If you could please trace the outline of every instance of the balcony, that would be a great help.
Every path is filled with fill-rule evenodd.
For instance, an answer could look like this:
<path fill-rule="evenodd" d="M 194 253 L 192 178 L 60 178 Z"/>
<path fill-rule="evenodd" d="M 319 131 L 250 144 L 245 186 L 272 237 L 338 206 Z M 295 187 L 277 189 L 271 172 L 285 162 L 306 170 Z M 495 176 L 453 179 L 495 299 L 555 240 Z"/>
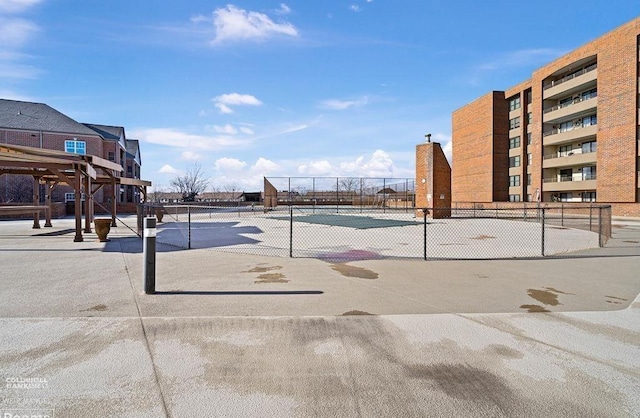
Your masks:
<path fill-rule="evenodd" d="M 543 99 L 552 99 L 564 95 L 579 91 L 584 84 L 597 81 L 597 64 L 591 65 L 578 72 L 569 75 L 560 79 L 553 81 L 549 84 L 543 87 Z"/>
<path fill-rule="evenodd" d="M 573 142 L 583 138 L 591 137 L 595 137 L 597 133 L 597 124 L 584 127 L 577 126 L 570 130 L 561 132 L 557 129 L 553 129 L 543 133 L 543 145 L 545 146 L 556 145 Z"/>
<path fill-rule="evenodd" d="M 543 178 L 543 190 L 546 192 L 565 192 L 585 190 L 595 190 L 596 188 L 597 181 L 594 177 L 588 180 L 581 180 L 577 181 L 570 177 L 562 177 L 560 178 L 555 177 L 551 178 Z"/>
<path fill-rule="evenodd" d="M 578 98 L 572 102 L 563 106 L 559 105 L 548 108 L 543 111 L 543 123 L 552 123 L 557 122 L 563 119 L 566 119 L 570 116 L 576 116 L 582 113 L 587 114 L 592 112 L 589 112 L 597 107 L 597 96 L 594 96 L 587 99 Z"/>
<path fill-rule="evenodd" d="M 580 165 L 587 165 L 596 162 L 597 157 L 597 153 L 595 152 L 582 153 L 580 149 L 564 155 L 560 155 L 556 153 L 543 156 L 543 169 Z"/>

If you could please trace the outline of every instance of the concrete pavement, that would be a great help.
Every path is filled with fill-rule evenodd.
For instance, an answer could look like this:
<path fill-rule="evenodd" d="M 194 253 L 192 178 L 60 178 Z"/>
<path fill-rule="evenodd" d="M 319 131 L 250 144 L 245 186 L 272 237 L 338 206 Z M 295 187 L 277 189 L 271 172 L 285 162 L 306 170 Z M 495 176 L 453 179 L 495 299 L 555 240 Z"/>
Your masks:
<path fill-rule="evenodd" d="M 416 416 L 640 416 L 640 400 L 640 248 L 632 244 L 640 238 L 640 221 L 619 222 L 608 248 L 591 251 L 595 257 L 560 259 L 473 261 L 405 261 L 373 260 L 334 265 L 320 260 L 260 257 L 203 250 L 179 251 L 163 247 L 157 256 L 157 295 L 143 295 L 141 242 L 122 226 L 111 233 L 112 242 L 99 243 L 88 233 L 83 243 L 73 243 L 64 220 L 54 222 L 54 228 L 31 230 L 29 221 L 0 222 L 0 411 L 53 411 L 55 417 L 106 416 L 156 417 L 237 416 Z"/>

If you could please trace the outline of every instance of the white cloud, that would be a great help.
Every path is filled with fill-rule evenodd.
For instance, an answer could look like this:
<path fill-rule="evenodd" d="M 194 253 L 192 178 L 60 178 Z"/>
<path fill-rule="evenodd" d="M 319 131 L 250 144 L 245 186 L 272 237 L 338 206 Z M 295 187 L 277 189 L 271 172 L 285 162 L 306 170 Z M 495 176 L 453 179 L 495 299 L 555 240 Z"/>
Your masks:
<path fill-rule="evenodd" d="M 139 139 L 144 142 L 180 148 L 187 148 L 191 150 L 195 149 L 216 151 L 224 149 L 241 147 L 247 145 L 250 141 L 226 136 L 208 136 L 192 134 L 169 128 L 155 128 L 151 129 L 132 129 L 130 136 Z"/>
<path fill-rule="evenodd" d="M 216 170 L 221 171 L 231 170 L 236 171 L 240 170 L 247 166 L 246 162 L 233 158 L 224 157 L 216 160 L 215 165 Z"/>
<path fill-rule="evenodd" d="M 289 6 L 284 3 L 281 3 L 279 9 L 274 12 L 277 14 L 283 15 L 290 14 L 291 12 L 291 10 Z"/>
<path fill-rule="evenodd" d="M 38 26 L 32 22 L 22 19 L 14 18 L 12 19 L 0 19 L 0 45 L 3 45 L 2 50 L 10 48 L 14 49 L 23 46 L 32 36 L 35 33 L 39 30 Z"/>
<path fill-rule="evenodd" d="M 322 160 L 320 161 L 313 161 L 307 164 L 303 164 L 298 167 L 298 173 L 311 176 L 323 176 L 332 174 L 334 171 L 334 169 L 330 162 L 326 160 Z"/>
<path fill-rule="evenodd" d="M 368 161 L 365 162 L 364 156 L 358 157 L 355 161 L 342 163 L 340 167 L 342 173 L 365 177 L 394 177 L 394 173 L 397 171 L 394 163 L 388 153 L 382 150 L 376 150 Z"/>
<path fill-rule="evenodd" d="M 238 131 L 236 128 L 229 124 L 227 124 L 223 126 L 214 125 L 214 130 L 219 133 L 229 134 L 231 135 L 235 135 Z"/>
<path fill-rule="evenodd" d="M 251 128 L 245 127 L 241 127 L 239 128 L 241 132 L 249 135 L 253 135 L 254 133 L 254 132 Z"/>
<path fill-rule="evenodd" d="M 202 155 L 196 153 L 192 151 L 183 151 L 181 155 L 181 159 L 185 160 L 196 161 L 203 159 Z"/>
<path fill-rule="evenodd" d="M 21 12 L 38 3 L 42 0 L 0 0 L 0 11 L 11 13 Z"/>
<path fill-rule="evenodd" d="M 260 157 L 256 162 L 251 168 L 251 170 L 260 172 L 265 173 L 272 172 L 280 169 L 280 166 L 274 162 L 270 160 Z"/>
<path fill-rule="evenodd" d="M 233 109 L 229 106 L 261 106 L 263 103 L 258 99 L 254 96 L 246 94 L 232 93 L 228 93 L 230 94 L 225 94 L 214 97 L 212 100 L 214 104 L 222 113 L 227 114 L 233 113 Z"/>
<path fill-rule="evenodd" d="M 349 9 L 355 12 L 360 12 L 362 10 L 360 6 L 354 4 L 350 6 Z"/>
<path fill-rule="evenodd" d="M 326 109 L 335 110 L 346 110 L 352 108 L 364 106 L 370 103 L 370 98 L 366 96 L 353 100 L 346 100 L 332 99 L 326 100 L 321 103 L 321 107 Z"/>
<path fill-rule="evenodd" d="M 280 22 L 274 22 L 267 14 L 242 9 L 230 4 L 225 7 L 214 10 L 212 20 L 203 16 L 196 16 L 190 20 L 195 23 L 212 22 L 215 27 L 215 37 L 211 44 L 215 45 L 219 45 L 229 41 L 238 41 L 242 40 L 255 41 L 262 41 L 274 36 L 281 36 L 298 37 L 298 30 L 294 25 L 286 21 Z M 290 8 L 286 4 L 282 4 L 276 14 L 286 14 L 290 12 Z"/>
<path fill-rule="evenodd" d="M 158 172 L 162 174 L 177 174 L 178 172 L 178 170 L 167 164 L 166 164 L 162 166 Z"/>

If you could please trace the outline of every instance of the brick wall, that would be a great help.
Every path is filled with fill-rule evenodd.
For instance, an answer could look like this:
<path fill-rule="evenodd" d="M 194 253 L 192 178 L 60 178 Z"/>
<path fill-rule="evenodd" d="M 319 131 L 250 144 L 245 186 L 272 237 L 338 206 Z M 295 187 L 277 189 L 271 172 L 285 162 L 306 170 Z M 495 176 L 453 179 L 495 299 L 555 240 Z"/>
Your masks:
<path fill-rule="evenodd" d="M 439 143 L 424 143 L 416 146 L 416 208 L 427 207 L 434 208 L 430 217 L 437 218 L 450 217 L 451 197 L 451 168 Z M 439 208 L 445 208 L 445 210 L 436 210 Z"/>

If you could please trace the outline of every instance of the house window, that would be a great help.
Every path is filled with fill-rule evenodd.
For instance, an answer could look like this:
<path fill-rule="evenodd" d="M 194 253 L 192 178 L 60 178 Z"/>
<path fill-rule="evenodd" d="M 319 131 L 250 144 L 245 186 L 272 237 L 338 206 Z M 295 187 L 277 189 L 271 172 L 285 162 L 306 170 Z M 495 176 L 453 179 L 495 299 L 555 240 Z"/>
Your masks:
<path fill-rule="evenodd" d="M 86 155 L 86 142 L 84 141 L 80 141 L 75 139 L 73 140 L 65 140 L 65 152 L 84 155 L 85 153 Z"/>
<path fill-rule="evenodd" d="M 520 108 L 521 106 L 521 104 L 520 95 L 509 100 L 509 110 L 512 111 Z"/>
<path fill-rule="evenodd" d="M 108 154 L 108 160 L 111 161 L 115 161 L 115 152 L 109 151 Z"/>
<path fill-rule="evenodd" d="M 509 176 L 509 187 L 513 187 L 520 186 L 520 175 L 512 175 L 514 176 Z"/>
<path fill-rule="evenodd" d="M 520 117 L 516 117 L 514 118 L 509 120 L 509 129 L 515 129 L 520 127 Z"/>
<path fill-rule="evenodd" d="M 520 202 L 520 195 L 518 194 L 510 194 L 509 197 L 509 201 L 512 202 Z"/>
<path fill-rule="evenodd" d="M 596 166 L 588 166 L 582 168 L 582 179 L 586 181 L 587 180 L 595 180 L 596 178 Z"/>
<path fill-rule="evenodd" d="M 509 139 L 509 149 L 512 149 L 520 147 L 520 136 L 517 137 Z"/>
<path fill-rule="evenodd" d="M 582 195 L 582 201 L 585 202 L 595 202 L 596 200 L 596 193 L 595 191 L 593 192 L 583 192 Z"/>
<path fill-rule="evenodd" d="M 519 167 L 520 165 L 520 156 L 509 157 L 509 167 Z"/>

